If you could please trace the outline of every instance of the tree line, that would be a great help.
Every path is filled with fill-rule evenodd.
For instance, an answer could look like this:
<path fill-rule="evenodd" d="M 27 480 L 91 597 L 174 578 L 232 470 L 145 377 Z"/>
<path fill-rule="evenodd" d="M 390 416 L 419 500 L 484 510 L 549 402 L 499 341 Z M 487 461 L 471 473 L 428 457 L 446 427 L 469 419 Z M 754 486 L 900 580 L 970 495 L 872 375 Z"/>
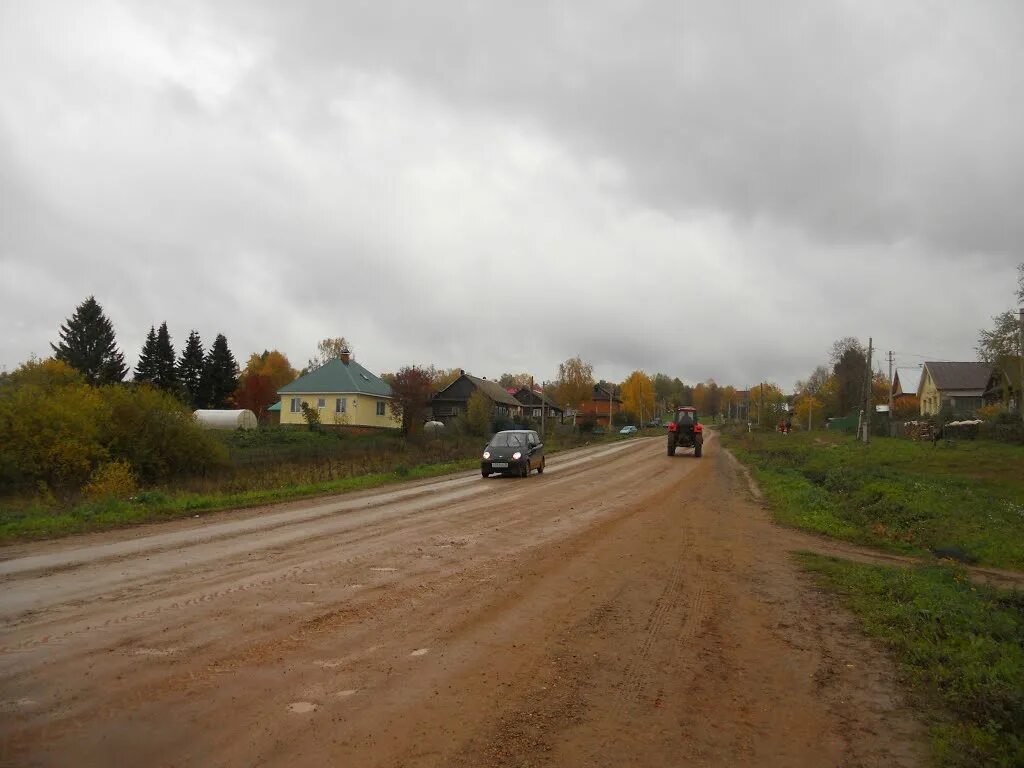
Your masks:
<path fill-rule="evenodd" d="M 224 334 L 217 334 L 209 350 L 204 351 L 200 336 L 195 330 L 191 331 L 180 356 L 176 357 L 167 322 L 162 322 L 158 329 L 152 325 L 142 347 L 133 378 L 135 383 L 145 383 L 177 397 L 192 408 L 224 408 L 229 405 L 238 386 L 239 370 Z M 55 358 L 81 373 L 86 383 L 93 386 L 99 386 L 122 383 L 130 372 L 118 347 L 113 326 L 94 296 L 90 296 L 77 306 L 73 314 L 59 329 L 59 342 L 51 345 Z"/>

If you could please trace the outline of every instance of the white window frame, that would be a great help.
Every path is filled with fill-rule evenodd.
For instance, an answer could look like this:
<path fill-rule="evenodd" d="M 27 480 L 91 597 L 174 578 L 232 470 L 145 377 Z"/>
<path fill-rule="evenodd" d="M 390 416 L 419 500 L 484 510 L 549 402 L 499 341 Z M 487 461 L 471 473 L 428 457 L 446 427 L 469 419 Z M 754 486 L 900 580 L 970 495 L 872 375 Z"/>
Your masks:
<path fill-rule="evenodd" d="M 385 401 L 378 400 L 376 406 L 376 416 L 386 416 L 386 405 Z"/>
<path fill-rule="evenodd" d="M 340 397 L 336 398 L 335 407 L 335 413 L 347 413 L 347 399 Z"/>
<path fill-rule="evenodd" d="M 319 396 L 317 405 L 318 409 L 322 409 L 326 408 L 326 398 L 324 397 L 320 397 Z"/>
<path fill-rule="evenodd" d="M 290 403 L 290 413 L 301 413 L 301 406 L 302 402 L 300 397 L 292 397 Z"/>

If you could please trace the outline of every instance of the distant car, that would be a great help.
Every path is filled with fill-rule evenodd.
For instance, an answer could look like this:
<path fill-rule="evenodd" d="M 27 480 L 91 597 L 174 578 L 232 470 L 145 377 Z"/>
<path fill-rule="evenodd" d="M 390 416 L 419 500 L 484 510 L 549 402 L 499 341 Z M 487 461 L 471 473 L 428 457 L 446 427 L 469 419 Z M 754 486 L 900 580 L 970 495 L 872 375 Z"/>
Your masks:
<path fill-rule="evenodd" d="M 536 470 L 538 474 L 542 474 L 545 467 L 543 445 L 537 432 L 530 430 L 507 430 L 496 433 L 484 449 L 481 462 L 481 476 L 486 478 L 495 473 L 517 475 L 525 478 L 531 470 Z"/>
<path fill-rule="evenodd" d="M 620 435 L 630 435 L 638 433 L 638 428 L 632 425 L 628 425 L 621 428 L 619 432 Z"/>
<path fill-rule="evenodd" d="M 652 427 L 656 428 L 661 426 L 661 419 L 656 417 L 647 422 L 646 427 Z"/>

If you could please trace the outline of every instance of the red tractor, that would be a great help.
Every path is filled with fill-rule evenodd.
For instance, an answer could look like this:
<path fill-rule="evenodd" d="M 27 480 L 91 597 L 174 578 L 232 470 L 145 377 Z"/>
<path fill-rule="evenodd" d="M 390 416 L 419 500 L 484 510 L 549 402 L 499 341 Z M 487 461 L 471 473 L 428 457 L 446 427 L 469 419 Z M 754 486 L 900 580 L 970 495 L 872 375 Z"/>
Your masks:
<path fill-rule="evenodd" d="M 674 456 L 677 447 L 693 448 L 695 457 L 700 458 L 702 454 L 703 436 L 703 426 L 699 423 L 696 409 L 690 405 L 676 408 L 675 418 L 668 424 L 668 439 L 667 452 L 668 456 Z"/>

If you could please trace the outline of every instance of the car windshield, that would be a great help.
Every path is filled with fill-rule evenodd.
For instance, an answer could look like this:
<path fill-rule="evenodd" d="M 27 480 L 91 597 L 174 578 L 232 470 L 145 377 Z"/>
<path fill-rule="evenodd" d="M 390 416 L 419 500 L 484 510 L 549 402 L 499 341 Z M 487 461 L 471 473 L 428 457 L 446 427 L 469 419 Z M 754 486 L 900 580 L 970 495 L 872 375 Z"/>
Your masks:
<path fill-rule="evenodd" d="M 525 442 L 525 436 L 517 433 L 497 433 L 491 440 L 490 445 L 494 447 L 522 447 Z"/>
<path fill-rule="evenodd" d="M 678 422 L 683 423 L 690 424 L 694 422 L 696 413 L 692 411 L 680 411 L 678 414 Z"/>

